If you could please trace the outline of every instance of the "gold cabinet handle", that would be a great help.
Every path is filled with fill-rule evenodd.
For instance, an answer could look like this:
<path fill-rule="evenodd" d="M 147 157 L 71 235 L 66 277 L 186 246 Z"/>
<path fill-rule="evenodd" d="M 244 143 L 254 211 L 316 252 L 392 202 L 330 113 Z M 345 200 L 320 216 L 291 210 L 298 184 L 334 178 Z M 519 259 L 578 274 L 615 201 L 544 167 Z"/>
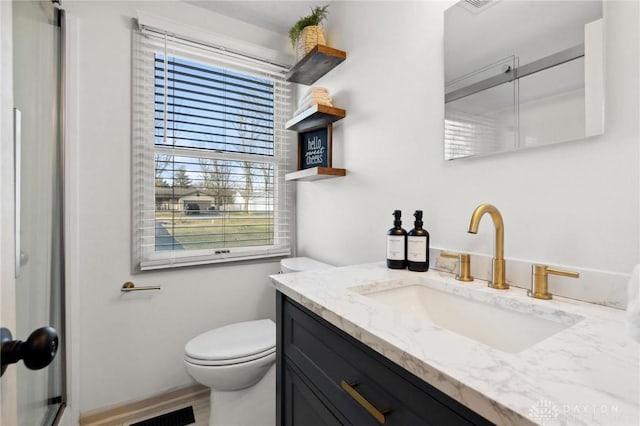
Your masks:
<path fill-rule="evenodd" d="M 545 265 L 539 265 L 537 264 L 532 266 L 531 288 L 527 293 L 528 296 L 540 299 L 547 300 L 552 299 L 552 295 L 548 290 L 548 276 L 549 274 L 574 278 L 579 278 L 580 274 L 577 272 L 557 269 L 549 267 Z"/>
<path fill-rule="evenodd" d="M 457 254 L 453 253 L 441 252 L 439 256 L 449 258 L 454 258 L 458 259 L 458 270 L 455 279 L 459 281 L 465 282 L 469 282 L 474 281 L 474 277 L 471 274 L 471 262 L 470 255 L 466 253 L 461 253 Z"/>
<path fill-rule="evenodd" d="M 386 415 L 390 413 L 392 410 L 388 408 L 380 410 L 378 409 L 361 395 L 355 388 L 360 382 L 346 382 L 345 380 L 341 380 L 341 387 L 359 404 L 381 424 L 385 424 L 386 419 Z"/>
<path fill-rule="evenodd" d="M 121 292 L 143 291 L 150 290 L 159 290 L 162 288 L 159 286 L 146 286 L 136 287 L 133 282 L 127 281 L 129 282 L 125 282 L 121 288 Z"/>

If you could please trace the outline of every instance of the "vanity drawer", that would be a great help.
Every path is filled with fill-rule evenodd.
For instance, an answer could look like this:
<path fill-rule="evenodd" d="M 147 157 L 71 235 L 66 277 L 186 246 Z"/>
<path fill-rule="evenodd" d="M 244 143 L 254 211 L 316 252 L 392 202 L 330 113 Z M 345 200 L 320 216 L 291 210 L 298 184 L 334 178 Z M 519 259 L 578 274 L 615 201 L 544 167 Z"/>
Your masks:
<path fill-rule="evenodd" d="M 353 424 L 378 424 L 383 421 L 388 425 L 452 425 L 491 424 L 484 419 L 366 346 L 296 303 L 286 299 L 282 304 L 282 345 L 285 361 L 293 364 L 325 395 L 331 395 L 332 404 L 348 418 L 352 418 L 351 414 L 345 412 L 358 413 L 364 419 Z M 364 408 L 369 402 L 369 410 Z"/>

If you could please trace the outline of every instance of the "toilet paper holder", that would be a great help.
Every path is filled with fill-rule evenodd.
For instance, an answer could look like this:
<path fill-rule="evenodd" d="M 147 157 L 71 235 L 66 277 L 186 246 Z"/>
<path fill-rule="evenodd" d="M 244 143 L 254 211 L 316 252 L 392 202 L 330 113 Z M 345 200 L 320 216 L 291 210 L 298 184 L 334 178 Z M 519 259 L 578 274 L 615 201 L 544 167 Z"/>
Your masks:
<path fill-rule="evenodd" d="M 122 286 L 120 290 L 123 292 L 139 291 L 156 290 L 161 290 L 161 286 L 144 286 L 136 287 L 134 283 L 130 281 L 126 281 Z"/>

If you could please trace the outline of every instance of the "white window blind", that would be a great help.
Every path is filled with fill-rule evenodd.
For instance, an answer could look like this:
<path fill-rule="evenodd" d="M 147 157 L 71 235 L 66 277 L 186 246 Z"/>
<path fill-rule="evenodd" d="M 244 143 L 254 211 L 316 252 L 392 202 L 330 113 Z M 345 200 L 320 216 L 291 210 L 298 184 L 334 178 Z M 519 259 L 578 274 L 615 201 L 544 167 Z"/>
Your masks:
<path fill-rule="evenodd" d="M 134 30 L 133 167 L 135 266 L 142 270 L 286 255 L 290 254 L 292 199 L 291 188 L 286 187 L 284 175 L 291 168 L 294 157 L 290 151 L 292 145 L 283 124 L 291 115 L 290 85 L 284 79 L 287 68 L 244 55 L 170 34 L 158 29 L 142 27 Z"/>

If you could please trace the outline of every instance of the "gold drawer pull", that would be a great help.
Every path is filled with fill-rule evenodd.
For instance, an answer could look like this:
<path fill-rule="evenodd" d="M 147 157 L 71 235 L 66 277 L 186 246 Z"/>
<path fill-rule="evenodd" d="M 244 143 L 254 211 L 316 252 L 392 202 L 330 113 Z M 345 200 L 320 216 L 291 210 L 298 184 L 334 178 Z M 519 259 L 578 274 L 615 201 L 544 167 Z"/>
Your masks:
<path fill-rule="evenodd" d="M 357 402 L 370 414 L 381 424 L 385 424 L 385 415 L 389 414 L 392 410 L 388 408 L 379 410 L 363 397 L 359 392 L 354 389 L 360 382 L 346 382 L 345 380 L 341 380 L 341 387 Z"/>

